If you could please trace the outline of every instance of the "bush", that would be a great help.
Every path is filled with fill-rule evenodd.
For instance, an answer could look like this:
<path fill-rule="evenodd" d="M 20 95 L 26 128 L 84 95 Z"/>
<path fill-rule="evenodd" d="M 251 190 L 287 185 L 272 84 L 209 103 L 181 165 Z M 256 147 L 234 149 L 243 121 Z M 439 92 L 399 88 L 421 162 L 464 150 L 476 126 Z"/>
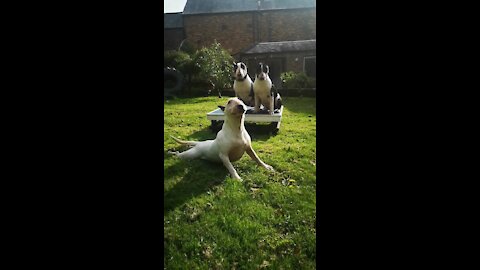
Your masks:
<path fill-rule="evenodd" d="M 311 77 L 308 77 L 305 73 L 301 72 L 297 73 L 291 71 L 282 73 L 280 77 L 282 81 L 283 88 L 292 88 L 290 89 L 299 88 L 314 88 L 316 85 L 316 79 Z"/>
<path fill-rule="evenodd" d="M 164 67 L 173 67 L 183 73 L 187 71 L 188 71 L 189 64 L 190 65 L 192 65 L 192 58 L 189 54 L 182 51 L 170 50 L 164 52 Z"/>
<path fill-rule="evenodd" d="M 231 75 L 231 66 L 234 60 L 232 56 L 226 50 L 221 47 L 221 44 L 215 41 L 210 47 L 205 47 L 201 49 L 195 53 L 194 62 L 195 63 L 192 71 L 199 76 L 200 79 L 208 82 L 212 84 L 214 89 L 218 91 L 224 88 L 230 88 L 232 82 Z"/>
<path fill-rule="evenodd" d="M 223 89 L 232 87 L 231 71 L 231 67 L 234 60 L 232 56 L 226 50 L 221 47 L 221 44 L 215 41 L 210 47 L 203 47 L 203 48 L 192 53 L 193 47 L 185 41 L 181 48 L 191 52 L 171 50 L 164 52 L 164 67 L 174 67 L 184 75 L 187 81 L 187 88 L 189 91 L 193 91 L 192 87 L 204 90 L 214 90 L 219 91 Z"/>

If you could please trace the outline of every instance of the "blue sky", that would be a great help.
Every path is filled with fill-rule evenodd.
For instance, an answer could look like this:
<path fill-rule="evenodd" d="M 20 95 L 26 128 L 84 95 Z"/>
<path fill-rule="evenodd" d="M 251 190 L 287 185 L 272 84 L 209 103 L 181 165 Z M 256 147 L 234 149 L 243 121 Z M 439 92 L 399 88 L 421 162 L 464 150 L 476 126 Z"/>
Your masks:
<path fill-rule="evenodd" d="M 164 0 L 164 13 L 171 13 L 178 12 L 182 12 L 184 8 L 187 1 L 188 0 Z"/>

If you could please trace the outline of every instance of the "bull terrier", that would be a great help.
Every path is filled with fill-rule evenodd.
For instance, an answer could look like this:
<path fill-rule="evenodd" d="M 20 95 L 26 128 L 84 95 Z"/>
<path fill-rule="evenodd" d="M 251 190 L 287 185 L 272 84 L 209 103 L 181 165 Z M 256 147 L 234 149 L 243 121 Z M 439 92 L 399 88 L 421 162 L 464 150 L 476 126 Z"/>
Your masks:
<path fill-rule="evenodd" d="M 259 165 L 268 170 L 274 171 L 273 166 L 268 165 L 261 160 L 252 148 L 251 139 L 244 125 L 245 112 L 247 109 L 246 105 L 239 99 L 235 97 L 228 100 L 226 106 L 219 106 L 225 114 L 225 120 L 221 129 L 214 140 L 200 141 L 183 141 L 171 136 L 177 143 L 188 145 L 194 147 L 181 153 L 169 151 L 168 153 L 175 155 L 182 159 L 192 159 L 199 158 L 222 163 L 228 170 L 232 178 L 242 180 L 231 163 L 240 159 L 245 152 Z"/>
<path fill-rule="evenodd" d="M 253 85 L 254 98 L 255 100 L 254 112 L 259 112 L 261 104 L 268 110 L 269 114 L 274 114 L 274 98 L 272 94 L 272 82 L 268 75 L 269 71 L 269 66 L 260 62 L 257 68 L 255 78 Z"/>
<path fill-rule="evenodd" d="M 253 82 L 247 72 L 247 66 L 242 62 L 234 63 L 234 82 L 233 87 L 236 97 L 243 101 L 245 105 L 252 107 L 254 106 L 253 87 Z"/>

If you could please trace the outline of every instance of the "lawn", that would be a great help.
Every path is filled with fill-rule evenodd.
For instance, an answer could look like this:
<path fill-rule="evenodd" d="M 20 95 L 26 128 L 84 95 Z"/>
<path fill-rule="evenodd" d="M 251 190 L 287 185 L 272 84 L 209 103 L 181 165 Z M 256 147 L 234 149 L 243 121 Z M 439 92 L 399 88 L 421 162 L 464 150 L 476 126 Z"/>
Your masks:
<path fill-rule="evenodd" d="M 261 128 L 247 127 L 252 140 L 252 144 L 260 159 L 274 168 L 276 172 L 270 172 L 260 167 L 246 154 L 239 161 L 232 163 L 244 182 L 230 178 L 228 171 L 223 165 L 203 160 L 184 161 L 167 154 L 168 150 L 175 149 L 181 151 L 187 149 L 170 138 L 170 134 L 180 139 L 197 140 L 215 139 L 216 134 L 209 129 L 210 121 L 206 119 L 206 113 L 226 103 L 228 97 L 205 97 L 201 98 L 180 98 L 164 102 L 164 166 L 165 170 L 164 191 L 164 269 L 315 269 L 316 255 L 316 103 L 315 98 L 283 97 L 284 109 L 280 130 L 276 136 Z"/>

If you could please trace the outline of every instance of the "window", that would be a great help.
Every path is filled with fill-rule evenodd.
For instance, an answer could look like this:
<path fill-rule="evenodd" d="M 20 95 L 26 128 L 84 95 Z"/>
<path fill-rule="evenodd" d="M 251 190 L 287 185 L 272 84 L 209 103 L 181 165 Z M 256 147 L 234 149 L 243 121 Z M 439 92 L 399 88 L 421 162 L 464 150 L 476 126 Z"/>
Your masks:
<path fill-rule="evenodd" d="M 307 76 L 312 77 L 316 77 L 316 56 L 306 56 L 308 57 L 304 57 L 304 65 L 303 70 Z"/>

